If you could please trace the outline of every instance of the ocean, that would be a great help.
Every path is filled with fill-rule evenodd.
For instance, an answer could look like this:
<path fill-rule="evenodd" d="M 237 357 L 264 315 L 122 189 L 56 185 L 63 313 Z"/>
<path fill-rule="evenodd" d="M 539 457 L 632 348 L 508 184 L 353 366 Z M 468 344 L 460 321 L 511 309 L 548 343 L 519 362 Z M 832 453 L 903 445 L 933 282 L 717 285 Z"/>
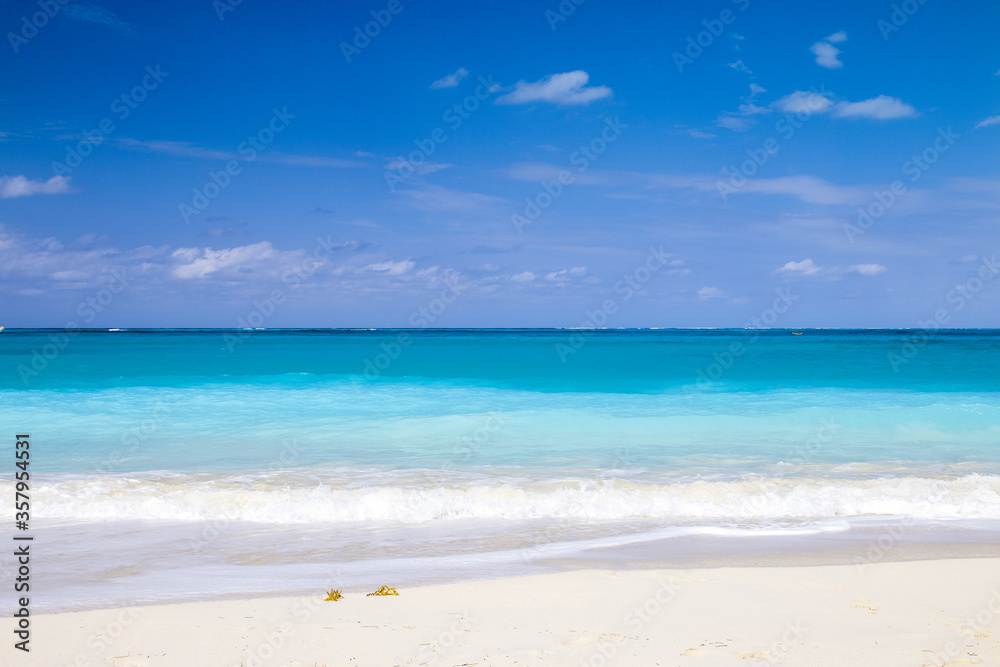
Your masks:
<path fill-rule="evenodd" d="M 13 498 L 14 434 L 31 433 L 31 517 L 40 610 L 353 588 L 527 573 L 569 567 L 715 563 L 836 552 L 840 561 L 866 566 L 888 558 L 932 557 L 934 544 L 964 544 L 976 554 L 1000 545 L 1000 331 L 996 330 L 406 330 L 19 330 L 0 333 L 0 419 L 11 445 L 0 494 Z"/>

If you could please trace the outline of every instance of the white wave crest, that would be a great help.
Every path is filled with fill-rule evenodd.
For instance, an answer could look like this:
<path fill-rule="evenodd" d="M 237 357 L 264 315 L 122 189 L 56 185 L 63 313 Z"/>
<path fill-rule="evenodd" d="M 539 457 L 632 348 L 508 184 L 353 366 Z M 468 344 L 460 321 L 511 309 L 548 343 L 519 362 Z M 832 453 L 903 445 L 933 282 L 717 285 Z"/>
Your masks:
<path fill-rule="evenodd" d="M 434 481 L 369 485 L 339 485 L 334 481 L 290 484 L 243 478 L 106 478 L 66 480 L 33 484 L 33 517 L 90 520 L 219 520 L 285 523 L 392 521 L 409 523 L 457 518 L 606 520 L 625 519 L 765 519 L 851 517 L 877 515 L 899 515 L 927 519 L 1000 519 L 1000 476 L 973 474 L 946 480 L 923 477 L 881 477 L 873 479 L 788 478 L 754 478 L 737 481 L 694 481 L 663 483 L 639 483 L 616 480 L 578 479 L 551 481 L 515 481 L 484 480 L 461 483 Z M 0 486 L 5 497 L 13 496 L 10 482 L 2 482 Z"/>

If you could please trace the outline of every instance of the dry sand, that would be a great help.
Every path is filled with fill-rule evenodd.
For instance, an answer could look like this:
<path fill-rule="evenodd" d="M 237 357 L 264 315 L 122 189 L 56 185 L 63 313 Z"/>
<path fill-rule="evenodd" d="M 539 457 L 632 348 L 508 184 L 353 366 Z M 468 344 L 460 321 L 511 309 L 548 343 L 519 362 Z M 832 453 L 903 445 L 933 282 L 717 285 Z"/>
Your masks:
<path fill-rule="evenodd" d="M 3 619 L 3 665 L 215 665 L 356 665 L 387 667 L 394 665 L 480 666 L 499 665 L 833 665 L 1000 665 L 1000 559 L 953 559 L 874 564 L 863 570 L 852 565 L 613 571 L 589 570 L 401 589 L 399 597 L 370 597 L 350 591 L 338 602 L 323 602 L 323 596 L 230 600 L 33 615 L 30 655 L 13 649 L 11 617 Z"/>

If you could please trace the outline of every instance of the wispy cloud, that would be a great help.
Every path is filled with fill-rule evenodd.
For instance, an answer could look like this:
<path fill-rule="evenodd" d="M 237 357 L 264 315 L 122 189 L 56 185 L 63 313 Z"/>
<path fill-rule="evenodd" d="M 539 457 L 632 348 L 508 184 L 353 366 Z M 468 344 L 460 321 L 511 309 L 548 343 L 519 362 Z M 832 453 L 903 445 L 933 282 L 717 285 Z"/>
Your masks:
<path fill-rule="evenodd" d="M 833 44 L 842 42 L 847 40 L 846 32 L 840 31 L 829 36 L 813 44 L 810 50 L 816 57 L 816 63 L 824 68 L 834 69 L 842 67 L 843 63 L 839 59 L 840 49 L 836 48 Z"/>
<path fill-rule="evenodd" d="M 876 263 L 872 263 L 868 264 L 859 264 L 848 267 L 848 272 L 858 273 L 859 275 L 866 276 L 875 276 L 887 272 L 887 268 L 886 267 Z"/>
<path fill-rule="evenodd" d="M 810 259 L 806 259 L 798 262 L 790 261 L 775 271 L 775 273 L 783 274 L 802 275 L 812 275 L 818 273 L 821 269 Z"/>
<path fill-rule="evenodd" d="M 696 291 L 699 299 L 700 300 L 707 300 L 726 297 L 726 293 L 722 290 L 713 286 L 705 286 Z"/>
<path fill-rule="evenodd" d="M 536 82 L 519 81 L 513 91 L 497 98 L 496 104 L 516 105 L 537 102 L 547 102 L 560 105 L 581 105 L 612 96 L 612 90 L 606 86 L 588 86 L 589 74 L 581 70 L 550 75 Z"/>
<path fill-rule="evenodd" d="M 820 178 L 806 175 L 784 177 L 749 179 L 738 191 L 794 196 L 807 203 L 826 205 L 851 204 L 864 202 L 869 195 L 868 189 L 859 187 L 835 185 Z"/>
<path fill-rule="evenodd" d="M 414 268 L 416 264 L 413 260 L 408 259 L 397 261 L 386 261 L 370 264 L 364 267 L 365 270 L 383 273 L 394 276 L 405 274 Z"/>
<path fill-rule="evenodd" d="M 750 178 L 733 195 L 759 194 L 792 196 L 810 204 L 833 205 L 860 204 L 867 202 L 872 195 L 869 187 L 838 185 L 808 174 L 769 178 Z M 695 174 L 687 175 L 616 171 L 589 170 L 573 183 L 580 185 L 595 185 L 628 188 L 637 186 L 646 189 L 689 189 L 711 193 L 717 197 L 719 176 L 709 174 Z M 502 172 L 507 178 L 532 181 L 543 180 L 552 180 L 558 177 L 560 166 L 542 163 L 519 163 Z"/>
<path fill-rule="evenodd" d="M 45 181 L 33 181 L 21 175 L 11 177 L 5 176 L 0 178 L 0 199 L 4 199 L 41 194 L 64 194 L 70 192 L 69 177 L 59 176 L 54 176 Z"/>
<path fill-rule="evenodd" d="M 716 137 L 716 135 L 711 133 L 692 128 L 686 128 L 679 131 L 684 134 L 685 134 L 694 138 L 702 138 L 707 139 Z"/>
<path fill-rule="evenodd" d="M 796 91 L 777 100 L 774 104 L 775 108 L 785 113 L 806 114 L 819 114 L 827 112 L 833 103 L 828 97 L 819 93 L 810 91 Z"/>
<path fill-rule="evenodd" d="M 728 66 L 736 71 L 744 73 L 751 76 L 754 74 L 745 64 L 742 59 L 740 59 L 734 62 L 728 63 Z"/>
<path fill-rule="evenodd" d="M 448 163 L 438 163 L 426 161 L 418 164 L 414 164 L 402 159 L 398 158 L 392 160 L 385 165 L 385 169 L 392 171 L 407 169 L 412 169 L 412 174 L 419 175 L 425 175 L 449 168 L 455 165 Z"/>
<path fill-rule="evenodd" d="M 737 131 L 746 131 L 752 124 L 751 118 L 756 115 L 770 113 L 770 108 L 758 105 L 755 98 L 760 94 L 767 93 L 766 89 L 752 81 L 749 85 L 750 94 L 742 98 L 742 102 L 736 112 L 722 112 L 716 120 L 718 126 Z M 730 63 L 731 68 L 738 63 L 742 64 L 741 60 L 736 63 Z"/>
<path fill-rule="evenodd" d="M 881 120 L 914 117 L 918 115 L 913 107 L 897 98 L 884 95 L 879 96 L 858 102 L 838 102 L 833 111 L 833 116 L 847 118 L 867 118 Z"/>
<path fill-rule="evenodd" d="M 977 124 L 974 129 L 978 129 L 986 127 L 993 125 L 1000 124 L 1000 115 L 995 115 L 985 119 Z"/>
<path fill-rule="evenodd" d="M 416 208 L 428 211 L 445 212 L 474 212 L 488 210 L 505 201 L 501 198 L 484 194 L 451 189 L 434 185 L 424 185 L 416 188 L 398 190 L 399 195 Z"/>
<path fill-rule="evenodd" d="M 433 89 L 452 88 L 457 86 L 462 80 L 468 76 L 468 71 L 464 68 L 461 67 L 454 72 L 433 82 L 430 87 Z"/>
<path fill-rule="evenodd" d="M 135 32 L 132 26 L 118 17 L 115 13 L 105 8 L 88 3 L 73 3 L 63 6 L 61 13 L 65 18 L 75 21 L 99 24 L 108 26 L 130 36 L 134 36 Z"/>
<path fill-rule="evenodd" d="M 127 148 L 178 156 L 216 160 L 231 160 L 248 161 L 248 156 L 234 151 L 219 150 L 200 147 L 189 142 L 164 140 L 142 141 L 123 137 L 118 143 Z M 364 163 L 343 159 L 275 152 L 257 152 L 253 160 L 259 162 L 325 167 L 353 167 L 364 166 Z"/>

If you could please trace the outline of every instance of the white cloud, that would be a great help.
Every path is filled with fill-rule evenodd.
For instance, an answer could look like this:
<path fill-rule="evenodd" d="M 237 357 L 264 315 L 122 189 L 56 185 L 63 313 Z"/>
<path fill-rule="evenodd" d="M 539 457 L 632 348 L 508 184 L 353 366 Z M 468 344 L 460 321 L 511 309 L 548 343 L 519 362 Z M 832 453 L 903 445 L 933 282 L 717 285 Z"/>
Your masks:
<path fill-rule="evenodd" d="M 512 92 L 497 98 L 495 104 L 524 104 L 539 101 L 563 105 L 575 105 L 586 104 L 612 95 L 612 90 L 606 86 L 587 86 L 590 74 L 581 70 L 550 75 L 536 82 L 519 81 Z"/>
<path fill-rule="evenodd" d="M 977 124 L 974 129 L 978 129 L 986 127 L 997 124 L 1000 124 L 1000 115 L 995 115 L 985 119 Z"/>
<path fill-rule="evenodd" d="M 427 161 L 415 164 L 405 160 L 397 158 L 389 162 L 385 166 L 385 170 L 395 171 L 400 170 L 403 174 L 407 173 L 403 169 L 413 169 L 412 173 L 419 176 L 428 174 L 455 166 L 449 163 L 436 163 Z"/>
<path fill-rule="evenodd" d="M 732 130 L 741 132 L 746 130 L 750 127 L 751 123 L 746 117 L 737 116 L 729 114 L 723 114 L 716 120 L 716 124 L 721 127 Z"/>
<path fill-rule="evenodd" d="M 883 120 L 912 117 L 918 115 L 916 110 L 910 105 L 895 97 L 881 95 L 858 102 L 842 101 L 835 103 L 827 95 L 808 91 L 796 91 L 777 100 L 772 106 L 787 113 L 820 114 L 832 111 L 832 116 L 840 118 L 867 118 Z"/>
<path fill-rule="evenodd" d="M 715 298 L 722 298 L 726 296 L 724 291 L 714 286 L 705 286 L 696 291 L 699 299 L 700 300 L 709 300 Z"/>
<path fill-rule="evenodd" d="M 913 107 L 897 98 L 884 95 L 880 95 L 860 102 L 839 102 L 833 110 L 834 117 L 860 118 L 862 117 L 882 120 L 911 117 L 917 116 L 917 112 Z"/>
<path fill-rule="evenodd" d="M 395 276 L 404 274 L 411 270 L 415 265 L 414 261 L 408 259 L 399 261 L 386 261 L 370 264 L 365 267 L 366 270 L 385 273 L 389 275 Z"/>
<path fill-rule="evenodd" d="M 828 36 L 813 44 L 810 50 L 816 57 L 816 63 L 821 66 L 830 69 L 840 68 L 844 64 L 837 58 L 841 51 L 832 44 L 842 42 L 847 40 L 846 32 L 841 31 Z"/>
<path fill-rule="evenodd" d="M 781 98 L 774 103 L 775 107 L 784 112 L 789 113 L 813 114 L 824 113 L 829 110 L 833 103 L 828 97 L 814 92 L 806 91 L 796 91 Z"/>
<path fill-rule="evenodd" d="M 40 296 L 65 302 L 67 315 L 72 314 L 81 294 L 106 287 L 114 279 L 127 284 L 126 298 L 148 302 L 214 298 L 221 308 L 233 303 L 244 309 L 247 296 L 257 297 L 279 287 L 288 297 L 300 292 L 338 299 L 357 300 L 378 292 L 430 294 L 443 288 L 449 282 L 476 289 L 501 281 L 513 291 L 521 283 L 534 281 L 534 275 L 527 271 L 511 282 L 511 277 L 494 273 L 466 279 L 459 271 L 439 264 L 419 270 L 416 260 L 378 257 L 364 251 L 368 245 L 357 241 L 338 241 L 328 236 L 309 248 L 282 250 L 267 242 L 221 248 L 150 246 L 121 250 L 109 245 L 108 239 L 88 235 L 64 243 L 53 238 L 31 239 L 0 226 L 0 295 Z M 290 275 L 300 276 L 301 282 L 287 283 Z M 559 288 L 559 283 L 545 282 L 550 289 Z M 340 247 L 344 252 L 331 254 Z"/>
<path fill-rule="evenodd" d="M 821 66 L 826 68 L 833 69 L 839 68 L 844 65 L 838 58 L 840 50 L 831 44 L 826 42 L 821 41 L 815 43 L 810 49 L 816 57 L 816 63 Z"/>
<path fill-rule="evenodd" d="M 460 67 L 459 69 L 452 73 L 433 82 L 430 87 L 433 89 L 452 88 L 457 86 L 464 78 L 468 76 L 468 71 L 464 68 Z"/>
<path fill-rule="evenodd" d="M 737 112 L 722 112 L 715 122 L 718 126 L 741 132 L 747 130 L 751 124 L 750 117 L 760 114 L 766 114 L 771 112 L 770 107 L 760 106 L 754 103 L 755 97 L 759 94 L 767 92 L 765 88 L 755 83 L 750 83 L 749 87 L 751 92 L 749 96 L 742 98 L 742 102 L 739 106 Z M 742 60 L 737 62 L 742 64 Z M 729 65 L 735 66 L 735 63 Z"/>
<path fill-rule="evenodd" d="M 204 278 L 214 273 L 228 269 L 239 271 L 240 269 L 252 271 L 261 265 L 272 264 L 277 254 L 270 242 L 265 241 L 260 243 L 217 250 L 210 248 L 179 248 L 171 254 L 170 259 L 178 263 L 171 272 L 174 277 L 185 280 Z"/>
<path fill-rule="evenodd" d="M 120 138 L 119 144 L 129 149 L 143 150 L 177 156 L 214 160 L 229 160 L 248 161 L 248 156 L 239 152 L 208 149 L 183 141 L 169 141 L 165 140 L 141 141 L 129 138 Z M 258 162 L 265 162 L 305 166 L 328 167 L 354 167 L 363 166 L 363 163 L 349 160 L 297 154 L 291 154 L 269 151 L 257 153 L 253 159 Z"/>
<path fill-rule="evenodd" d="M 503 174 L 509 179 L 528 181 L 553 181 L 560 180 L 560 175 L 564 177 L 570 173 L 565 166 L 550 163 L 536 162 L 519 162 L 504 170 Z M 572 171 L 573 184 L 587 184 L 596 185 L 609 184 L 606 176 L 593 170 L 582 172 Z"/>
<path fill-rule="evenodd" d="M 747 67 L 741 59 L 734 62 L 728 64 L 728 66 L 736 71 L 742 72 L 749 75 L 753 74 L 751 70 Z"/>
<path fill-rule="evenodd" d="M 573 277 L 583 276 L 586 272 L 586 267 L 574 267 L 570 269 L 564 269 L 557 271 L 551 272 L 545 275 L 545 279 L 549 281 L 563 282 Z"/>
<path fill-rule="evenodd" d="M 808 203 L 828 205 L 857 203 L 865 201 L 868 194 L 865 188 L 835 185 L 816 177 L 804 175 L 784 177 L 749 179 L 737 192 L 754 192 L 762 194 L 780 194 L 794 196 Z"/>
<path fill-rule="evenodd" d="M 513 282 L 530 282 L 535 279 L 535 275 L 529 271 L 525 271 L 525 272 L 518 274 L 510 276 L 510 280 Z"/>
<path fill-rule="evenodd" d="M 39 194 L 62 194 L 70 192 L 69 178 L 62 176 L 54 176 L 45 181 L 32 181 L 21 175 L 10 177 L 0 177 L 0 199 L 4 199 Z"/>
<path fill-rule="evenodd" d="M 820 267 L 816 266 L 812 259 L 806 259 L 798 262 L 790 261 L 775 271 L 781 273 L 805 275 L 811 275 L 820 271 Z"/>
<path fill-rule="evenodd" d="M 870 264 L 861 264 L 849 266 L 847 271 L 857 273 L 864 276 L 875 276 L 886 272 L 887 268 L 879 264 L 872 263 Z"/>
<path fill-rule="evenodd" d="M 451 189 L 438 186 L 427 185 L 412 189 L 398 190 L 398 194 L 411 202 L 414 207 L 427 211 L 468 212 L 487 210 L 505 201 L 501 198 L 484 194 Z"/>
<path fill-rule="evenodd" d="M 703 138 L 707 139 L 716 137 L 717 135 L 706 132 L 692 128 L 686 128 L 679 131 L 683 133 L 694 138 Z"/>

